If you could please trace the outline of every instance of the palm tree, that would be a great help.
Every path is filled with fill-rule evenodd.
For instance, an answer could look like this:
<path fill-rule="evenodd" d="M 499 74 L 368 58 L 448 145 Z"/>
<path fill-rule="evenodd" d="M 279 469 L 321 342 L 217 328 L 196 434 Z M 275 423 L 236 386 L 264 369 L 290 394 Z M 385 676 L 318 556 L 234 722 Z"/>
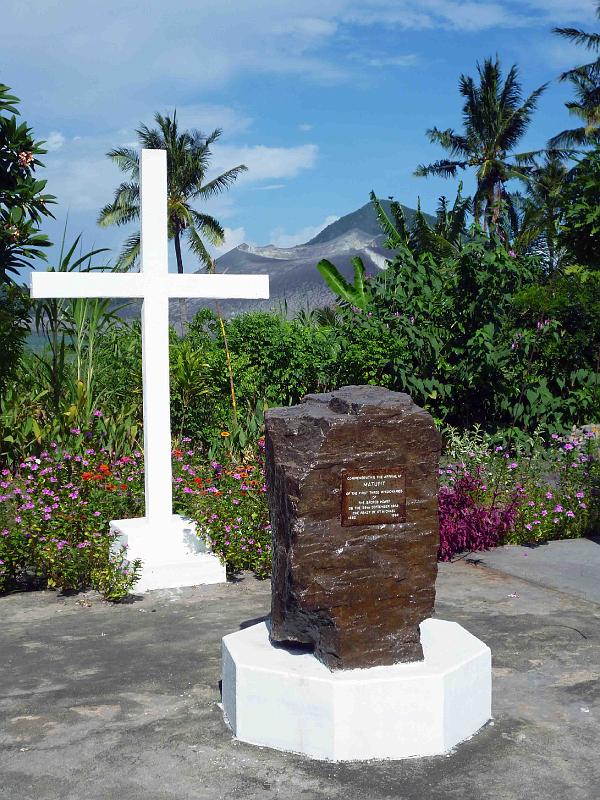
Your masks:
<path fill-rule="evenodd" d="M 441 130 L 436 127 L 427 131 L 428 140 L 441 145 L 450 156 L 426 166 L 420 165 L 414 173 L 418 176 L 435 175 L 454 178 L 460 169 L 476 168 L 477 188 L 473 200 L 475 220 L 484 222 L 484 227 L 492 226 L 497 227 L 504 205 L 512 209 L 511 197 L 505 183 L 514 178 L 522 178 L 526 175 L 535 153 L 514 154 L 514 149 L 527 130 L 539 98 L 545 89 L 545 85 L 536 90 L 523 101 L 517 66 L 513 64 L 504 82 L 499 60 L 486 59 L 482 65 L 477 65 L 479 85 L 469 76 L 461 75 L 459 83 L 460 94 L 465 98 L 463 106 L 463 133 L 458 133 L 452 129 Z"/>
<path fill-rule="evenodd" d="M 209 199 L 225 191 L 247 167 L 241 164 L 208 181 L 206 177 L 211 155 L 211 145 L 221 137 L 222 129 L 215 129 L 208 137 L 197 130 L 179 131 L 175 110 L 172 118 L 156 113 L 154 118 L 158 127 L 153 129 L 143 125 L 136 131 L 140 145 L 143 149 L 165 149 L 167 154 L 167 202 L 169 238 L 173 239 L 178 273 L 184 273 L 181 240 L 186 239 L 188 247 L 208 272 L 215 272 L 215 263 L 204 242 L 219 246 L 224 240 L 224 230 L 215 218 L 194 208 L 192 204 L 196 201 Z M 140 210 L 139 181 L 139 157 L 137 151 L 123 146 L 110 151 L 107 155 L 122 171 L 129 174 L 129 180 L 120 184 L 115 191 L 113 202 L 105 206 L 99 214 L 98 223 L 103 226 L 128 224 L 139 218 Z M 127 238 L 117 263 L 117 268 L 130 269 L 137 263 L 140 250 L 140 236 L 139 231 Z M 231 361 L 223 317 L 219 304 L 215 301 L 216 308 L 225 347 L 230 384 L 233 420 L 237 421 L 237 407 Z M 183 336 L 187 320 L 187 300 L 180 298 L 180 325 Z"/>
<path fill-rule="evenodd" d="M 205 243 L 220 245 L 224 240 L 224 229 L 214 217 L 193 208 L 194 201 L 204 201 L 225 191 L 247 167 L 239 165 L 206 182 L 206 174 L 210 163 L 211 147 L 221 136 L 221 128 L 206 136 L 197 130 L 179 131 L 175 111 L 171 117 L 157 113 L 154 118 L 158 127 L 151 129 L 143 125 L 136 131 L 141 148 L 149 149 L 165 149 L 167 153 L 168 187 L 168 235 L 174 242 L 178 273 L 183 273 L 182 241 L 184 238 L 190 250 L 208 271 L 214 271 L 214 263 Z M 139 188 L 139 156 L 136 150 L 126 147 L 119 147 L 106 154 L 122 171 L 129 174 L 129 180 L 122 183 L 115 190 L 113 201 L 100 210 L 98 222 L 101 226 L 126 225 L 139 218 L 140 209 Z M 140 249 L 140 236 L 138 231 L 126 240 L 118 260 L 120 269 L 129 269 L 136 264 Z"/>
<path fill-rule="evenodd" d="M 541 245 L 541 250 L 550 270 L 554 270 L 559 264 L 561 255 L 558 243 L 560 229 L 563 216 L 565 187 L 569 177 L 569 171 L 563 159 L 557 153 L 550 151 L 545 156 L 543 161 L 533 167 L 527 179 L 526 194 L 521 200 L 521 216 L 519 229 L 512 244 L 514 250 L 526 252 Z"/>
<path fill-rule="evenodd" d="M 574 28 L 555 28 L 553 32 L 571 42 L 582 46 L 597 55 L 593 61 L 567 71 L 560 76 L 560 80 L 570 82 L 574 89 L 576 99 L 565 104 L 570 113 L 582 121 L 583 125 L 576 128 L 563 131 L 550 140 L 550 147 L 576 146 L 596 144 L 600 141 L 600 33 L 590 33 Z M 596 15 L 600 20 L 600 1 L 596 10 Z"/>

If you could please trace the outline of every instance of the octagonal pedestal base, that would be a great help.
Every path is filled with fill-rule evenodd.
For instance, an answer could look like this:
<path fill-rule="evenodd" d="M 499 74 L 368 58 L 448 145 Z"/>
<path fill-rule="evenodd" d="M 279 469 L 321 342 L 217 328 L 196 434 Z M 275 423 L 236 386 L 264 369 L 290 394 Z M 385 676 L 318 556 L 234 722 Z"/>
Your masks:
<path fill-rule="evenodd" d="M 310 653 L 293 651 L 270 645 L 267 623 L 257 624 L 223 638 L 223 673 L 222 692 L 225 717 L 237 738 L 248 743 L 302 754 L 318 759 L 335 761 L 421 757 L 444 753 L 479 730 L 491 718 L 491 653 L 488 647 L 456 623 L 429 618 L 420 626 L 424 657 L 422 662 L 332 672 Z"/>

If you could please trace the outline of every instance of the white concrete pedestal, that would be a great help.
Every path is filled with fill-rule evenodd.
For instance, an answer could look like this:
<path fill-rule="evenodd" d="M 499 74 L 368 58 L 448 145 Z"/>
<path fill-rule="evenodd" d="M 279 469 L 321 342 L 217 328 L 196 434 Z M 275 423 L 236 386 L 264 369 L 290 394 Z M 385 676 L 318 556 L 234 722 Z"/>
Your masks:
<path fill-rule="evenodd" d="M 221 583 L 226 581 L 226 569 L 217 556 L 210 552 L 196 534 L 195 523 L 174 514 L 162 524 L 150 522 L 145 518 L 139 518 L 111 521 L 110 526 L 111 532 L 118 533 L 115 546 L 128 545 L 127 556 L 130 561 L 141 559 L 143 563 L 141 576 L 134 588 L 135 593 L 142 593 L 153 589 L 186 587 L 195 585 Z"/>
<path fill-rule="evenodd" d="M 331 671 L 309 653 L 300 653 L 273 646 L 269 643 L 267 623 L 257 624 L 223 638 L 222 692 L 225 717 L 237 738 L 252 744 L 304 754 L 312 758 L 335 761 L 421 757 L 444 753 L 479 730 L 491 718 L 491 653 L 488 647 L 456 623 L 429 618 L 420 625 L 425 661 L 366 669 Z"/>

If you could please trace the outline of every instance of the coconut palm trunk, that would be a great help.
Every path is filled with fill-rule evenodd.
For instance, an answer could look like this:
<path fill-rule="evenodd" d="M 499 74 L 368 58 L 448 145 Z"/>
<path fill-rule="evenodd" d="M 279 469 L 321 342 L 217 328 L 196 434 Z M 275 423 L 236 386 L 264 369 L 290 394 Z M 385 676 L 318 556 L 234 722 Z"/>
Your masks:
<path fill-rule="evenodd" d="M 188 322 L 188 315 L 187 298 L 183 297 L 179 299 L 180 321 L 181 337 L 185 336 Z M 176 231 L 174 234 L 174 242 L 176 258 L 177 271 L 180 275 L 184 273 L 180 236 L 180 232 Z"/>

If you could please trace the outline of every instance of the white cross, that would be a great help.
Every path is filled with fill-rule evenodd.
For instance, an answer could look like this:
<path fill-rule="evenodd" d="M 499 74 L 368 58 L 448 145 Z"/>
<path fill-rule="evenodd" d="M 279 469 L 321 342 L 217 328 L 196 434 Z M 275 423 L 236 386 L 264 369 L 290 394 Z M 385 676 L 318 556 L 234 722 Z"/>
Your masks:
<path fill-rule="evenodd" d="M 143 406 L 146 521 L 156 526 L 170 521 L 172 513 L 172 483 L 169 375 L 169 298 L 244 298 L 269 298 L 269 279 L 267 275 L 168 274 L 167 174 L 166 150 L 142 150 L 140 171 L 141 221 L 141 265 L 139 273 L 76 273 L 34 272 L 31 277 L 31 297 L 36 298 L 142 298 L 142 311 Z"/>

